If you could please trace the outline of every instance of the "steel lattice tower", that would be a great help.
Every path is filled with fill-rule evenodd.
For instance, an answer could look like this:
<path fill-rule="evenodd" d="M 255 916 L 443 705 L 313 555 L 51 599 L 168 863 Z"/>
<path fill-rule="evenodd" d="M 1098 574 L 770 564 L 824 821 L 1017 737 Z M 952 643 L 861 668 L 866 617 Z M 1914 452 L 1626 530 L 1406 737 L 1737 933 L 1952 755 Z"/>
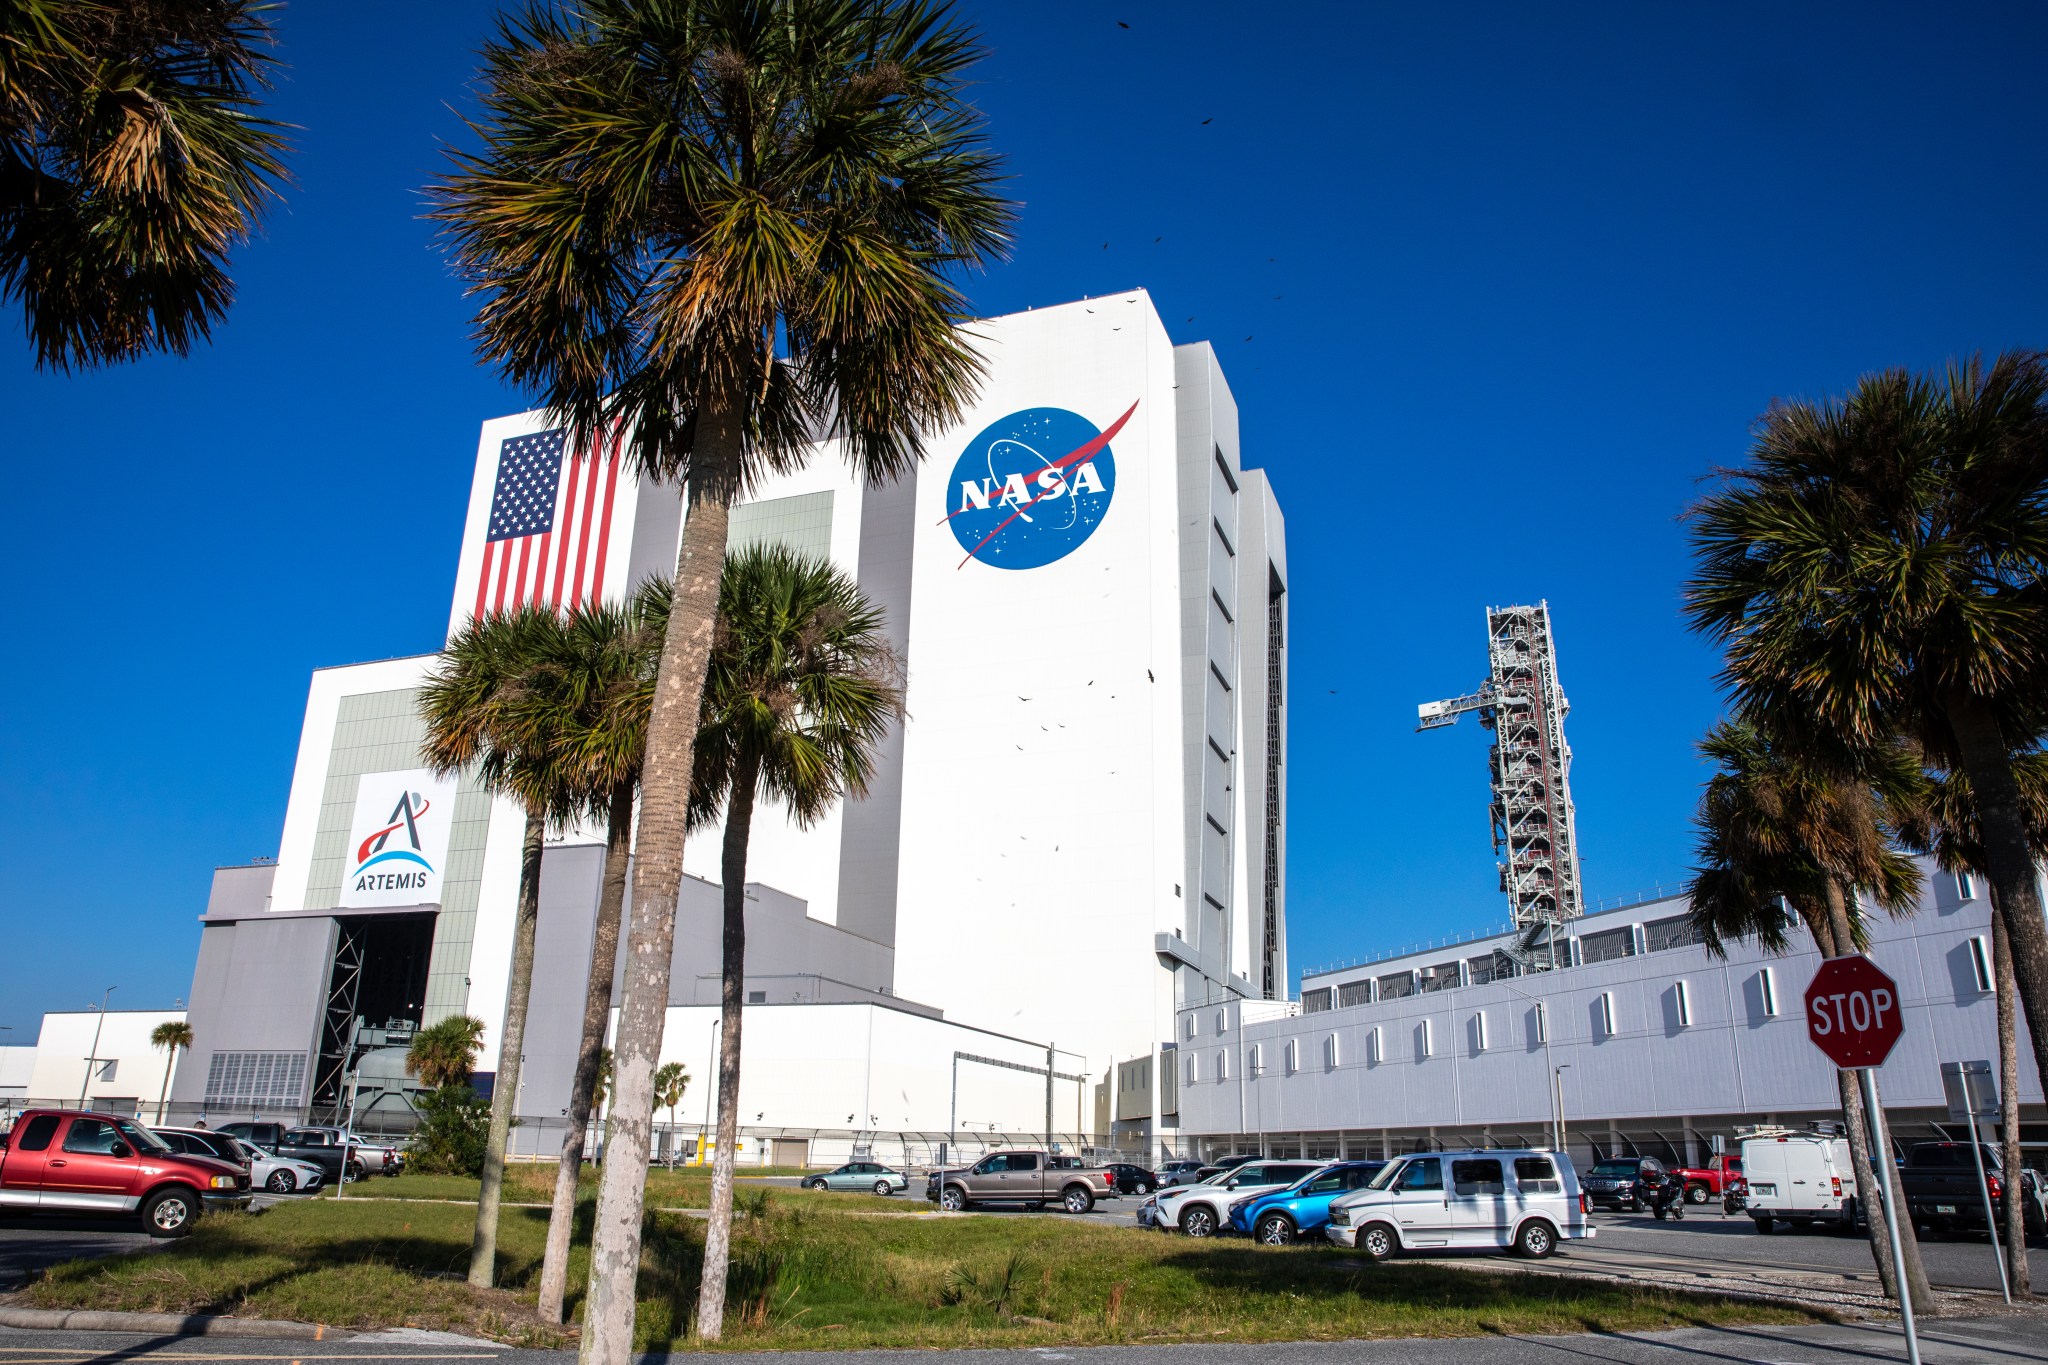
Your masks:
<path fill-rule="evenodd" d="M 1522 933 L 1523 967 L 1551 965 L 1537 960 L 1534 950 L 1553 939 L 1555 927 L 1584 913 L 1574 811 L 1569 785 L 1570 750 L 1563 731 L 1569 708 L 1558 681 L 1555 648 L 1546 601 L 1532 606 L 1494 607 L 1486 612 L 1491 673 L 1487 682 L 1474 694 L 1423 704 L 1418 709 L 1418 731 L 1450 726 L 1465 712 L 1476 712 L 1494 737 L 1489 756 L 1494 846 L 1513 922 Z"/>

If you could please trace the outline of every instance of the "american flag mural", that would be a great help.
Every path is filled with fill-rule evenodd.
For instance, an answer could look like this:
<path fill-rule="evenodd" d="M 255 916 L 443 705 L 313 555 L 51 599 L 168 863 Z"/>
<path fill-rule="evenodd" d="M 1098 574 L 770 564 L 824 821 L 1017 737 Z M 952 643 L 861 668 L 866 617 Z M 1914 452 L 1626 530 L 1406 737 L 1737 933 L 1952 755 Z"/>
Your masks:
<path fill-rule="evenodd" d="M 500 445 L 474 609 L 475 616 L 532 605 L 566 608 L 599 600 L 603 590 L 620 470 L 620 440 L 616 434 L 597 449 L 567 454 L 565 431 L 553 428 L 504 439 Z"/>

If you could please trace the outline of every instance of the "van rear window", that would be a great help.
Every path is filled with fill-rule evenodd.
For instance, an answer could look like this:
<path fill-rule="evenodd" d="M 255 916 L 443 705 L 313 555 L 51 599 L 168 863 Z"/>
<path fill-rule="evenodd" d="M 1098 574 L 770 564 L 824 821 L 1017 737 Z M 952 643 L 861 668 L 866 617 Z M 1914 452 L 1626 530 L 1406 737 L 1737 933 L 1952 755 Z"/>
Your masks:
<path fill-rule="evenodd" d="M 1552 1161 L 1546 1157 L 1520 1157 L 1513 1160 L 1517 1184 L 1524 1193 L 1562 1193 L 1562 1185 Z"/>

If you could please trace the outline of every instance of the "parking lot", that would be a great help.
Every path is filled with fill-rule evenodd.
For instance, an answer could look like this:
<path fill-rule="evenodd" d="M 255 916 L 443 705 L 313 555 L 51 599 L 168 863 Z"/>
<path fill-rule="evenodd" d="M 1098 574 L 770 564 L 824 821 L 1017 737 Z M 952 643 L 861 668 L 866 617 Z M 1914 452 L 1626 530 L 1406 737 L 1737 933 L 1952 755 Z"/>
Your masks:
<path fill-rule="evenodd" d="M 0 1218 L 0 1294 L 20 1289 L 35 1273 L 64 1261 L 138 1251 L 160 1243 L 140 1230 L 135 1218 L 115 1219 L 46 1218 L 12 1216 Z M 251 1202 L 253 1210 L 314 1196 L 308 1195 L 261 1195 Z"/>

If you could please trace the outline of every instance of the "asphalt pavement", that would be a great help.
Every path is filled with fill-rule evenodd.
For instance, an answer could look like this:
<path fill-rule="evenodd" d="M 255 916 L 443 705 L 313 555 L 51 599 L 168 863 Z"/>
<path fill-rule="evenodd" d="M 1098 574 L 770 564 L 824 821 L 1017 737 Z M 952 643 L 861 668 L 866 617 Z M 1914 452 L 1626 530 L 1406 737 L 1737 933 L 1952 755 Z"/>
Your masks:
<path fill-rule="evenodd" d="M 1894 1324 L 1850 1324 L 1791 1328 L 1695 1328 L 1675 1332 L 1337 1342 L 1182 1345 L 1011 1350 L 816 1352 L 722 1353 L 716 1358 L 739 1365 L 929 1365 L 944 1355 L 946 1365 L 1350 1365 L 1527 1365 L 1531 1362 L 1611 1362 L 1615 1365 L 1861 1365 L 1904 1358 L 1903 1343 Z M 159 1361 L 174 1365 L 392 1361 L 490 1362 L 494 1365 L 572 1365 L 574 1353 L 519 1350 L 438 1333 L 386 1332 L 320 1342 L 225 1338 L 176 1338 L 0 1329 L 0 1360 L 12 1365 L 98 1365 L 102 1362 Z M 2034 1315 L 2001 1318 L 1949 1319 L 1922 1327 L 1922 1358 L 1929 1365 L 2048 1362 L 2048 1340 Z M 652 1365 L 675 1356 L 642 1357 Z"/>
<path fill-rule="evenodd" d="M 165 1244 L 141 1231 L 134 1217 L 115 1219 L 46 1218 L 8 1216 L 0 1218 L 0 1294 L 20 1289 L 34 1273 L 66 1261 L 143 1250 Z M 251 1207 L 256 1209 L 315 1196 L 258 1194 Z M 8 1358 L 0 1354 L 0 1365 L 7 1365 Z"/>

